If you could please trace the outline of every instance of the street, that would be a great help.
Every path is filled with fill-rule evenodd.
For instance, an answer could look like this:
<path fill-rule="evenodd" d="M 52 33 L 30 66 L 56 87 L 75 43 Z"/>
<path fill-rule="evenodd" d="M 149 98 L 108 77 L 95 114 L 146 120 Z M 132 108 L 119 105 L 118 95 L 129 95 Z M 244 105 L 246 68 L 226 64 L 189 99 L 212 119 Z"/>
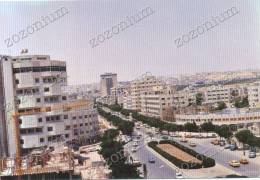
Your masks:
<path fill-rule="evenodd" d="M 259 168 L 260 170 L 260 163 L 256 163 L 259 161 L 259 157 L 252 159 L 248 158 L 248 151 L 246 152 L 246 156 L 243 155 L 243 151 L 231 151 L 228 149 L 224 149 L 224 147 L 216 146 L 211 144 L 210 142 L 212 138 L 207 139 L 205 138 L 201 139 L 193 138 L 189 138 L 188 141 L 194 142 L 197 146 L 193 148 L 197 152 L 213 158 L 217 162 L 215 163 L 221 165 L 227 169 L 232 171 L 237 174 L 246 176 L 251 177 L 259 177 L 260 175 Z M 131 150 L 133 141 L 129 142 L 125 147 L 128 152 L 136 159 L 147 165 L 148 174 L 148 178 L 174 178 L 176 170 L 172 167 L 156 156 L 149 150 L 145 144 L 152 139 L 145 134 L 146 128 L 143 127 L 138 130 L 135 128 L 133 135 L 137 135 L 138 132 L 142 134 L 142 138 L 140 139 L 138 152 L 132 153 Z M 231 160 L 239 160 L 243 158 L 249 159 L 249 164 L 245 165 L 241 164 L 240 168 L 233 168 L 227 163 Z M 172 139 L 187 147 L 191 148 L 187 143 L 180 142 L 180 138 L 176 137 L 170 137 L 169 135 L 169 139 Z M 158 134 L 154 134 L 153 140 L 161 140 L 162 135 Z M 151 156 L 157 160 L 154 164 L 148 162 L 148 158 Z M 128 118 L 118 112 L 114 114 L 122 118 L 126 119 Z M 180 170 L 184 173 L 191 170 Z M 114 112 L 107 108 L 106 108 L 106 111 Z"/>

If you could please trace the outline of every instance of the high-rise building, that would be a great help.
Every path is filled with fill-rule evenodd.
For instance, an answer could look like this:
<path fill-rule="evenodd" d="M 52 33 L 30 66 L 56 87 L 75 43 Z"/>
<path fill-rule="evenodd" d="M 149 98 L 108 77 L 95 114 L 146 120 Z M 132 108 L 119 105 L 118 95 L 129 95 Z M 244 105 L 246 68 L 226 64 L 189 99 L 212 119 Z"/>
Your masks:
<path fill-rule="evenodd" d="M 100 86 L 101 96 L 104 97 L 112 95 L 112 93 L 111 88 L 116 87 L 117 87 L 117 74 L 113 73 L 107 73 L 100 75 L 101 80 L 100 82 Z"/>
<path fill-rule="evenodd" d="M 1 156 L 13 156 L 16 152 L 16 146 L 18 141 L 22 153 L 26 153 L 35 148 L 43 147 L 54 146 L 61 142 L 66 142 L 74 140 L 87 141 L 95 138 L 98 134 L 99 127 L 98 123 L 97 112 L 93 107 L 93 103 L 88 100 L 74 98 L 70 98 L 69 94 L 62 91 L 62 86 L 67 86 L 66 61 L 51 60 L 49 55 L 23 55 L 18 57 L 4 56 L 0 56 L 0 95 L 1 99 L 0 108 L 0 134 Z M 19 135 L 17 138 L 17 130 Z"/>

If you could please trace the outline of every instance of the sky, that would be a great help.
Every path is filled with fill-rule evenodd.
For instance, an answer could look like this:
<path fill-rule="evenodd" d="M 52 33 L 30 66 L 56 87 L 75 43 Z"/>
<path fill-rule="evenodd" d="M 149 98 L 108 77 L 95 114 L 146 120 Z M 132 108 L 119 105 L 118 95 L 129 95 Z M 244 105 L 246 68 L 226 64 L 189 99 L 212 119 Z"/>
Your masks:
<path fill-rule="evenodd" d="M 51 59 L 67 61 L 68 84 L 83 84 L 99 82 L 100 74 L 107 72 L 117 72 L 119 81 L 132 80 L 146 72 L 159 76 L 176 76 L 182 74 L 190 74 L 200 72 L 237 70 L 246 69 L 257 69 L 260 64 L 260 1 L 256 0 L 245 1 L 241 0 L 101 0 L 86 0 L 84 1 L 67 1 L 63 2 L 45 1 L 24 1 L 12 2 L 0 1 L 0 54 L 19 55 L 22 49 L 27 48 L 30 54 L 50 55 Z M 62 7 L 67 7 L 69 13 L 52 23 L 16 43 L 11 48 L 6 46 L 5 40 L 25 29 L 43 16 L 47 16 Z M 154 13 L 108 39 L 93 49 L 89 41 L 126 19 L 127 16 L 131 16 L 148 7 L 152 8 Z M 237 7 L 239 13 L 215 27 L 193 39 L 179 48 L 176 47 L 175 40 L 195 29 L 199 26 L 224 12 L 233 7 Z"/>

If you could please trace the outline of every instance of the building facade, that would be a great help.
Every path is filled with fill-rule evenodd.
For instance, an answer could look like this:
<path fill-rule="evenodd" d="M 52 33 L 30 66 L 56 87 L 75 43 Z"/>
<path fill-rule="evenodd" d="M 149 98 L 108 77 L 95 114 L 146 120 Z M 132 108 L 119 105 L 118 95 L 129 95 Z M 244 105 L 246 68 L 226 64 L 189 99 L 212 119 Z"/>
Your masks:
<path fill-rule="evenodd" d="M 1 117 L 2 127 L 7 131 L 0 137 L 6 146 L 3 155 L 13 156 L 16 152 L 16 147 L 17 141 L 20 141 L 20 145 L 22 152 L 26 153 L 35 148 L 53 146 L 61 141 L 66 142 L 73 140 L 88 139 L 94 138 L 98 134 L 99 126 L 98 127 L 97 111 L 93 107 L 91 101 L 74 99 L 70 98 L 67 94 L 62 91 L 62 87 L 67 85 L 66 63 L 63 61 L 51 60 L 50 56 L 42 55 L 22 55 L 24 56 L 10 57 L 1 60 L 1 85 L 0 96 L 3 97 L 3 101 L 6 105 L 2 111 Z M 19 137 L 15 137 L 15 123 L 14 114 L 19 122 L 18 128 L 19 133 Z"/>
<path fill-rule="evenodd" d="M 255 83 L 248 87 L 248 96 L 249 106 L 252 108 L 260 108 L 260 82 L 256 83 Z"/>
<path fill-rule="evenodd" d="M 106 73 L 101 75 L 100 76 L 100 87 L 101 97 L 111 96 L 112 94 L 111 88 L 116 87 L 117 87 L 117 74 L 113 73 Z"/>

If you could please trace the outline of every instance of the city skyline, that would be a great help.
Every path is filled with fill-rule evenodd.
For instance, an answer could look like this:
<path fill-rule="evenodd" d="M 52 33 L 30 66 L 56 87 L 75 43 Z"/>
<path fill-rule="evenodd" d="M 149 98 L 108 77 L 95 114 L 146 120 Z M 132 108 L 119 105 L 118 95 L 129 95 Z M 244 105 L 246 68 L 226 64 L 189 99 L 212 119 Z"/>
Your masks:
<path fill-rule="evenodd" d="M 115 3 L 108 1 L 107 5 L 99 1 L 73 2 L 27 2 L 0 2 L 1 21 L 5 23 L 0 44 L 1 54 L 13 55 L 19 55 L 21 49 L 28 48 L 30 54 L 48 54 L 54 59 L 66 61 L 68 68 L 69 84 L 98 83 L 100 74 L 107 72 L 117 72 L 119 81 L 132 80 L 148 71 L 157 76 L 174 76 L 182 74 L 194 74 L 199 72 L 220 71 L 230 71 L 246 69 L 257 69 L 259 64 L 259 24 L 257 20 L 259 16 L 258 10 L 260 6 L 258 1 L 245 2 L 241 1 L 213 1 L 209 4 L 201 0 L 193 4 L 187 1 L 180 1 L 160 3 L 153 1 L 141 1 L 137 3 L 133 1 Z M 240 9 L 238 14 L 180 48 L 176 48 L 175 39 L 195 28 L 209 19 L 233 7 Z M 4 43 L 4 40 L 41 18 L 64 6 L 70 11 L 66 15 L 48 26 L 36 32 L 8 49 Z M 122 32 L 105 41 L 96 48 L 91 48 L 89 40 L 124 20 L 128 16 L 134 14 L 147 7 L 151 7 L 154 13 Z M 18 19 L 17 23 L 12 23 L 13 19 Z M 189 12 L 188 15 L 182 12 Z"/>

